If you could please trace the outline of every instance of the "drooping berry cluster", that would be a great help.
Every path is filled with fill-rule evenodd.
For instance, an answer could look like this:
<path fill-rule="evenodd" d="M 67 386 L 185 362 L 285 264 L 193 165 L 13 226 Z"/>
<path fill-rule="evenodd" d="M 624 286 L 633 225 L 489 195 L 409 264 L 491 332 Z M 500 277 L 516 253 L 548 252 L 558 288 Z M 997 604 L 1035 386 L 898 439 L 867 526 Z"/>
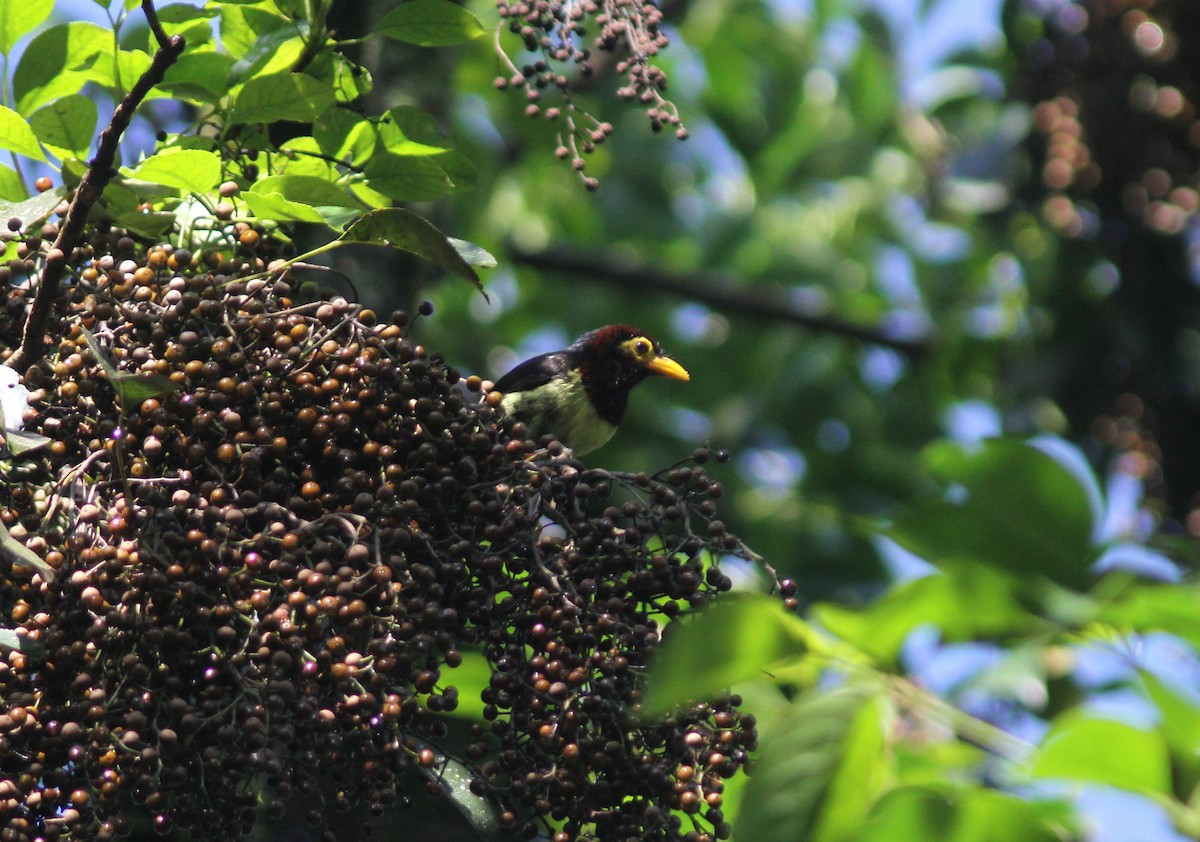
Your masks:
<path fill-rule="evenodd" d="M 674 104 L 662 96 L 667 87 L 667 73 L 650 61 L 669 43 L 661 31 L 662 11 L 649 0 L 497 0 L 499 17 L 509 21 L 509 30 L 521 37 L 525 51 L 541 57 L 518 67 L 501 47 L 497 30 L 496 52 L 509 72 L 495 79 L 497 89 L 522 88 L 527 99 L 526 114 L 531 117 L 543 116 L 562 123 L 555 155 L 568 160 L 590 190 L 598 187 L 598 180 L 584 174 L 586 163 L 584 155 L 589 154 L 612 133 L 613 126 L 578 108 L 571 94 L 574 81 L 564 73 L 564 65 L 576 64 L 580 77 L 591 77 L 596 67 L 592 50 L 586 46 L 589 25 L 599 29 L 591 45 L 602 52 L 620 56 L 615 68 L 626 80 L 615 92 L 622 99 L 635 100 L 645 105 L 652 128 L 657 132 L 665 126 L 674 127 L 678 140 L 688 137 Z M 543 106 L 542 92 L 549 89 L 559 91 L 562 105 Z"/>
<path fill-rule="evenodd" d="M 72 257 L 80 268 L 63 299 L 50 357 L 22 373 L 31 392 L 25 427 L 51 439 L 41 450 L 0 459 L 0 517 L 13 535 L 59 571 L 51 584 L 8 559 L 0 561 L 0 603 L 25 645 L 0 652 L 0 826 L 7 841 L 117 839 L 142 815 L 164 834 L 178 827 L 198 839 L 238 839 L 264 818 L 291 814 L 300 799 L 315 826 L 358 803 L 382 814 L 414 771 L 439 795 L 448 718 L 463 698 L 454 671 L 467 658 L 482 658 L 492 673 L 465 755 L 473 790 L 497 804 L 499 826 L 527 838 L 706 840 L 729 835 L 722 808 L 723 780 L 742 768 L 757 739 L 753 720 L 732 696 L 695 707 L 660 725 L 636 722 L 640 672 L 669 618 L 731 586 L 715 561 L 744 549 L 714 516 L 722 488 L 700 467 L 708 452 L 654 475 L 624 475 L 581 466 L 556 441 L 527 442 L 519 425 L 500 421 L 480 388 L 405 335 L 406 315 L 383 318 L 338 296 L 307 300 L 287 277 L 262 273 L 278 257 L 273 241 L 239 225 L 225 254 L 143 245 L 119 232 L 99 232 Z M 152 394 L 116 390 L 105 367 L 161 377 Z M 0 321 L 0 340 L 16 343 L 18 319 Z"/>

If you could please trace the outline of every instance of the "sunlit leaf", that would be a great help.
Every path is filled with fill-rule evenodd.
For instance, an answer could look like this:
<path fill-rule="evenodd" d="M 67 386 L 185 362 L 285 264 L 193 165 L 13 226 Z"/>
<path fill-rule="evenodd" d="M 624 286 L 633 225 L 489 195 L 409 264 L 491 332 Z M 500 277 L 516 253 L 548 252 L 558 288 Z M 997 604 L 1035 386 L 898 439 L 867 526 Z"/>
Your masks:
<path fill-rule="evenodd" d="M 170 149 L 153 155 L 145 160 L 132 171 L 131 176 L 142 181 L 162 184 L 177 188 L 185 193 L 204 194 L 216 189 L 221 177 L 221 160 L 215 153 L 193 149 Z"/>
<path fill-rule="evenodd" d="M 969 451 L 948 442 L 932 445 L 922 454 L 928 470 L 947 487 L 942 497 L 914 504 L 897 517 L 887 534 L 905 548 L 932 563 L 972 561 L 1022 575 L 1037 574 L 1069 587 L 1080 588 L 1089 581 L 1089 572 L 1096 555 L 1091 539 L 1094 524 L 1087 494 L 1068 470 L 1042 451 L 1016 440 L 996 439 Z"/>
<path fill-rule="evenodd" d="M 404 157 L 386 153 L 375 153 L 368 162 L 364 171 L 369 186 L 399 201 L 428 201 L 451 192 L 454 185 L 433 157 L 408 156 Z"/>
<path fill-rule="evenodd" d="M 298 202 L 315 207 L 328 206 L 363 209 L 363 204 L 355 199 L 343 188 L 326 179 L 314 176 L 286 174 L 261 178 L 254 185 L 251 192 L 258 193 L 276 193 L 291 201 Z"/>
<path fill-rule="evenodd" d="M 19 112 L 30 113 L 39 106 L 60 96 L 77 93 L 88 82 L 111 85 L 112 32 L 87 21 L 73 21 L 50 27 L 37 35 L 26 48 L 13 76 L 13 91 Z"/>
<path fill-rule="evenodd" d="M 498 264 L 496 258 L 488 251 L 476 244 L 456 238 L 451 237 L 447 239 L 466 263 L 483 268 L 495 268 Z"/>
<path fill-rule="evenodd" d="M 422 46 L 443 46 L 464 43 L 480 36 L 484 31 L 482 24 L 471 12 L 447 0 L 409 0 L 402 3 L 385 16 L 375 30 L 379 34 L 402 41 Z"/>
<path fill-rule="evenodd" d="M 765 596 L 723 600 L 711 608 L 686 618 L 671 628 L 648 671 L 642 709 L 643 716 L 653 718 L 679 708 L 715 697 L 735 683 L 763 676 L 791 661 L 802 658 L 808 651 L 807 641 L 813 636 L 803 620 L 786 612 L 779 601 Z"/>
<path fill-rule="evenodd" d="M 211 52 L 186 52 L 167 70 L 164 80 L 156 87 L 160 90 L 208 103 L 214 103 L 228 90 L 228 79 L 235 62 L 233 58 L 223 53 Z"/>
<path fill-rule="evenodd" d="M 9 558 L 15 566 L 31 569 L 40 575 L 48 583 L 54 580 L 56 573 L 52 567 L 12 535 L 4 524 L 0 521 L 0 553 Z"/>
<path fill-rule="evenodd" d="M 221 3 L 220 8 L 219 36 L 221 44 L 228 53 L 239 59 L 246 57 L 262 39 L 275 32 L 288 29 L 289 34 L 294 34 L 294 23 L 286 17 L 258 7 L 233 3 Z"/>
<path fill-rule="evenodd" d="M 0 163 L 0 203 L 14 202 L 23 200 L 26 196 L 26 191 L 17 172 L 9 166 Z"/>
<path fill-rule="evenodd" d="M 109 358 L 107 352 L 98 344 L 93 333 L 86 328 L 81 328 L 84 340 L 96 361 L 101 367 L 124 407 L 135 406 L 148 398 L 179 391 L 182 387 L 165 375 L 149 372 L 120 372 Z"/>
<path fill-rule="evenodd" d="M 143 74 L 149 69 L 151 62 L 150 56 L 142 50 L 121 49 L 117 54 L 117 67 L 119 74 L 120 86 L 122 90 L 127 90 L 132 87 Z"/>
<path fill-rule="evenodd" d="M 1122 722 L 1092 717 L 1077 711 L 1071 711 L 1056 720 L 1029 765 L 1029 774 L 1034 777 L 1076 780 L 1107 785 L 1140 793 L 1163 794 L 1170 792 L 1170 765 L 1165 741 L 1159 733 L 1140 729 Z"/>
<path fill-rule="evenodd" d="M 57 190 L 51 190 L 17 202 L 0 202 L 0 219 L 20 219 L 26 228 L 30 227 L 46 219 L 58 205 L 63 202 L 63 198 Z"/>
<path fill-rule="evenodd" d="M 257 217 L 264 219 L 272 219 L 276 221 L 295 221 L 317 223 L 324 223 L 324 218 L 318 210 L 308 204 L 287 199 L 279 193 L 266 193 L 258 191 L 244 193 L 242 198 Z"/>
<path fill-rule="evenodd" d="M 1062 842 L 1068 835 L 1064 827 L 1046 819 L 1033 805 L 1012 795 L 985 789 L 960 789 L 944 786 L 911 786 L 898 788 L 884 795 L 874 807 L 869 820 L 853 838 L 858 842 L 893 842 L 900 839 L 920 840 L 924 842 Z"/>
<path fill-rule="evenodd" d="M 32 31 L 48 17 L 54 5 L 54 0 L 21 0 L 21 2 L 10 2 L 0 3 L 0 54 L 7 55 L 11 53 L 13 47 L 20 38 Z"/>
<path fill-rule="evenodd" d="M 98 110 L 94 100 L 81 94 L 73 94 L 55 100 L 34 112 L 30 119 L 30 125 L 41 142 L 60 158 L 72 157 L 87 158 L 95 134 L 98 117 Z"/>
<path fill-rule="evenodd" d="M 313 134 L 322 153 L 339 161 L 345 161 L 353 165 L 359 166 L 368 159 L 375 146 L 375 131 L 371 123 L 352 111 L 344 108 L 331 108 L 314 121 Z"/>
<path fill-rule="evenodd" d="M 1194 584 L 1178 585 L 1150 584 L 1140 584 L 1131 587 L 1116 600 L 1102 607 L 1097 617 L 1098 621 L 1112 625 L 1124 631 L 1143 632 L 1161 631 L 1176 635 L 1200 647 L 1200 611 L 1196 610 L 1200 603 L 1200 588 Z"/>
<path fill-rule="evenodd" d="M 1161 717 L 1158 728 L 1166 742 L 1171 755 L 1178 790 L 1185 799 L 1200 780 L 1200 704 L 1172 688 L 1152 673 L 1144 670 L 1140 673 L 1146 694 L 1158 710 Z"/>
<path fill-rule="evenodd" d="M 339 242 L 385 245 L 404 250 L 433 261 L 444 268 L 469 280 L 482 291 L 482 285 L 474 269 L 465 261 L 443 233 L 422 217 L 405 209 L 394 208 L 373 211 L 366 214 L 347 229 L 339 238 Z"/>
<path fill-rule="evenodd" d="M 1024 607 L 1019 597 L 1019 582 L 1002 571 L 977 564 L 951 564 L 941 572 L 904 583 L 881 599 L 862 609 L 855 610 L 831 604 L 820 604 L 814 610 L 814 618 L 832 633 L 884 663 L 894 663 L 909 634 L 920 625 L 935 624 L 947 641 L 961 641 L 1028 632 L 1044 624 Z"/>
<path fill-rule="evenodd" d="M 151 372 L 121 372 L 109 379 L 124 406 L 135 406 L 148 399 L 181 390 L 181 385 L 164 375 Z"/>
<path fill-rule="evenodd" d="M 29 431 L 18 429 L 8 429 L 3 432 L 4 440 L 9 452 L 15 457 L 19 457 L 27 453 L 38 450 L 50 443 L 52 439 L 43 435 Z"/>
<path fill-rule="evenodd" d="M 792 842 L 803 839 L 825 842 L 840 838 L 865 817 L 867 808 L 880 787 L 885 769 L 884 736 L 888 705 L 884 698 L 859 688 L 813 692 L 790 706 L 782 719 L 761 726 L 763 750 L 745 790 L 744 800 L 735 832 L 737 838 L 767 842 Z"/>
<path fill-rule="evenodd" d="M 488 797 L 477 795 L 471 790 L 471 783 L 476 777 L 467 766 L 447 754 L 440 747 L 409 734 L 406 739 L 416 749 L 434 752 L 436 759 L 432 766 L 418 765 L 421 772 L 431 781 L 440 785 L 450 801 L 468 821 L 481 839 L 492 839 L 499 831 L 500 823 L 498 806 Z"/>
<path fill-rule="evenodd" d="M 335 97 L 328 85 L 303 73 L 282 72 L 253 78 L 247 81 L 235 98 L 230 118 L 232 122 L 269 123 L 281 120 L 309 122 L 315 119 L 334 103 Z"/>
<path fill-rule="evenodd" d="M 169 35 L 181 34 L 185 39 L 188 49 L 184 56 L 195 52 L 201 45 L 211 41 L 213 36 L 212 21 L 217 17 L 218 11 L 215 7 L 198 7 L 183 2 L 163 6 L 157 10 L 157 16 L 165 32 Z M 158 46 L 153 34 L 148 32 L 148 46 L 153 50 Z"/>
<path fill-rule="evenodd" d="M 33 130 L 28 122 L 16 112 L 0 104 L 0 149 L 11 151 L 44 162 L 45 157 Z"/>

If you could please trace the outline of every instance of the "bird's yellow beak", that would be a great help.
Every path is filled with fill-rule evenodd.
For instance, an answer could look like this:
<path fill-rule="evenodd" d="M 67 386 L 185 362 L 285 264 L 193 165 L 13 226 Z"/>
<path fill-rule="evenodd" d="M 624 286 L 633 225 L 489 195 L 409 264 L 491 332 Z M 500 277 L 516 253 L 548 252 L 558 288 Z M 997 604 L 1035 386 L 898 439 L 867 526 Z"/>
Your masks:
<path fill-rule="evenodd" d="M 652 373 L 687 382 L 690 381 L 690 374 L 679 363 L 669 357 L 660 355 L 650 360 L 646 363 L 646 368 Z"/>

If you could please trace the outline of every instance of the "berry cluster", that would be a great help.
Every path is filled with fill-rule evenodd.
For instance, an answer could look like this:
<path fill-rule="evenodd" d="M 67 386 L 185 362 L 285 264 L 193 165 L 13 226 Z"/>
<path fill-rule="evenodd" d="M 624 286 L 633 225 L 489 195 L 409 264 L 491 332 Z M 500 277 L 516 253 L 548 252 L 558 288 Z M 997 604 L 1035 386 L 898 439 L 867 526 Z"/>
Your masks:
<path fill-rule="evenodd" d="M 30 392 L 25 428 L 50 439 L 41 449 L 0 460 L 0 518 L 12 534 L 59 572 L 52 583 L 6 558 L 0 561 L 0 601 L 24 645 L 0 649 L 0 823 L 5 841 L 121 838 L 137 816 L 197 839 L 240 839 L 265 815 L 278 818 L 303 797 L 316 827 L 328 820 L 329 809 L 362 805 L 379 816 L 415 771 L 435 797 L 449 790 L 438 778 L 450 713 L 461 703 L 454 670 L 466 656 L 486 659 L 493 675 L 463 756 L 477 793 L 497 804 L 499 825 L 523 838 L 707 840 L 729 836 L 721 802 L 723 781 L 743 767 L 756 741 L 755 724 L 735 696 L 711 701 L 655 725 L 636 721 L 640 672 L 670 617 L 731 587 L 716 560 L 745 550 L 715 517 L 721 486 L 702 469 L 708 450 L 655 475 L 627 475 L 583 467 L 557 441 L 526 442 L 521 425 L 497 418 L 490 395 L 408 337 L 405 313 L 386 318 L 329 293 L 310 297 L 279 268 L 276 241 L 237 222 L 224 253 L 142 244 L 120 231 L 98 231 L 71 258 L 78 268 L 53 321 L 51 354 L 22 373 Z M 20 271 L 36 269 L 53 227 L 26 238 Z M 17 343 L 22 300 L 0 312 L 0 342 Z M 112 370 L 144 376 L 146 393 L 113 387 Z"/>
<path fill-rule="evenodd" d="M 595 49 L 620 56 L 615 69 L 625 77 L 625 84 L 615 90 L 619 98 L 638 101 L 647 107 L 647 116 L 655 132 L 671 125 L 680 141 L 688 136 L 674 104 L 662 96 L 668 85 L 665 71 L 650 62 L 669 42 L 660 29 L 663 13 L 651 0 L 503 0 L 497 2 L 499 17 L 508 21 L 510 31 L 521 38 L 525 51 L 541 57 L 518 68 L 500 46 L 497 33 L 496 52 L 510 73 L 496 77 L 495 84 L 499 90 L 520 86 L 527 99 L 526 116 L 560 120 L 566 128 L 558 132 L 557 158 L 568 159 L 589 189 L 596 189 L 598 180 L 584 174 L 586 162 L 583 156 L 590 153 L 611 134 L 613 127 L 577 107 L 571 95 L 573 81 L 561 71 L 564 65 L 575 64 L 581 77 L 590 78 L 595 69 L 592 51 L 581 45 L 586 43 L 588 22 L 599 30 L 592 42 Z M 542 107 L 542 91 L 553 88 L 559 92 L 562 105 Z"/>

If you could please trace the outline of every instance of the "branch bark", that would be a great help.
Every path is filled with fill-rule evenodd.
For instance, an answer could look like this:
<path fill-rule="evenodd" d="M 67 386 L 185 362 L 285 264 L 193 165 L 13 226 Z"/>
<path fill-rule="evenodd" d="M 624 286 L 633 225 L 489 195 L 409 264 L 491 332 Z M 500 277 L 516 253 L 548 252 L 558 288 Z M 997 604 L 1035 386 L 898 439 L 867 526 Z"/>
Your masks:
<path fill-rule="evenodd" d="M 565 247 L 553 247 L 533 253 L 510 244 L 509 255 L 517 263 L 540 269 L 569 274 L 585 279 L 624 286 L 643 291 L 647 289 L 693 299 L 728 314 L 795 324 L 813 331 L 833 334 L 900 351 L 913 359 L 919 359 L 930 351 L 930 343 L 890 336 L 885 329 L 859 324 L 832 316 L 814 315 L 803 310 L 790 299 L 782 285 L 756 283 L 751 287 L 730 276 L 712 272 L 698 272 L 685 275 L 666 272 L 650 266 Z"/>
<path fill-rule="evenodd" d="M 40 281 L 24 325 L 21 344 L 5 364 L 19 371 L 42 358 L 45 348 L 45 330 L 62 282 L 69 270 L 70 257 L 78 246 L 89 214 L 113 175 L 120 139 L 137 109 L 153 87 L 162 81 L 169 67 L 179 58 L 185 47 L 185 40 L 179 35 L 167 37 L 159 22 L 151 0 L 143 0 L 142 6 L 159 46 L 150 66 L 139 78 L 115 109 L 109 124 L 101 134 L 96 152 L 76 189 L 56 238 L 46 256 Z"/>

